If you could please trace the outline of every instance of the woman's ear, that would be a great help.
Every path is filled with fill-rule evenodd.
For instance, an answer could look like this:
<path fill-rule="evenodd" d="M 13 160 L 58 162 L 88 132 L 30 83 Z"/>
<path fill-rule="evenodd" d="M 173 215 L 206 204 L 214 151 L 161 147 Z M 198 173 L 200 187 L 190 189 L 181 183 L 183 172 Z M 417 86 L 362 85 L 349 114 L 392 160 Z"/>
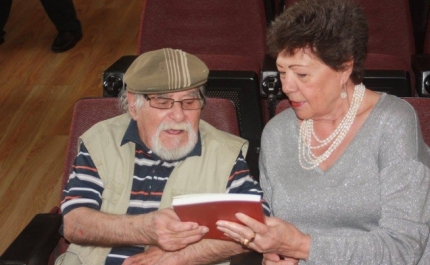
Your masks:
<path fill-rule="evenodd" d="M 128 110 L 129 113 L 133 119 L 134 120 L 136 120 L 137 116 L 137 112 L 135 104 L 135 96 L 128 92 L 127 92 Z"/>
<path fill-rule="evenodd" d="M 342 75 L 341 79 L 342 84 L 345 84 L 349 79 L 351 75 L 353 68 L 354 61 L 352 60 L 351 60 L 343 64 L 344 67 L 342 71 Z"/>

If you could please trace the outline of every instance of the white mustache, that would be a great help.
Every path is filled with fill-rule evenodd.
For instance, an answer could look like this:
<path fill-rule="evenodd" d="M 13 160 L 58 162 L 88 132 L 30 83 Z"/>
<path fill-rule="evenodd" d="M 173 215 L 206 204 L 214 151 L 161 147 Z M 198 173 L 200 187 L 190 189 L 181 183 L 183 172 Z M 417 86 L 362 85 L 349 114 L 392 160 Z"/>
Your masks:
<path fill-rule="evenodd" d="M 190 124 L 188 123 L 180 123 L 176 124 L 170 123 L 163 123 L 159 125 L 158 129 L 159 131 L 170 130 L 180 130 L 189 131 L 192 129 Z"/>

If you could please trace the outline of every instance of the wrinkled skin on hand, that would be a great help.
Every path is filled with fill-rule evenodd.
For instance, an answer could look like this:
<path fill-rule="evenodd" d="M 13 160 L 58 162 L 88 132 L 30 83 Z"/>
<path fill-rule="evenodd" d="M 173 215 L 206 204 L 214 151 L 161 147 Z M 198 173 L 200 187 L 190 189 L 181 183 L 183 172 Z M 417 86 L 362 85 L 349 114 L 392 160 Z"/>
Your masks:
<path fill-rule="evenodd" d="M 192 222 L 181 222 L 175 212 L 171 209 L 163 209 L 148 214 L 148 219 L 149 223 L 145 227 L 151 227 L 151 229 L 145 229 L 144 233 L 151 243 L 149 245 L 159 246 L 162 250 L 171 251 L 175 251 L 183 248 L 192 243 L 194 243 L 202 239 L 204 235 L 208 232 L 208 227 L 200 226 L 196 223 Z"/>
<path fill-rule="evenodd" d="M 309 253 L 308 245 L 310 242 L 310 237 L 300 231 L 292 224 L 275 217 L 266 217 L 265 222 L 267 223 L 261 223 L 243 214 L 238 213 L 236 216 L 244 225 L 226 221 L 217 221 L 218 229 L 226 234 L 226 235 L 239 242 L 243 242 L 243 239 L 247 239 L 252 238 L 255 232 L 255 238 L 248 245 L 248 247 L 264 254 L 264 264 L 297 264 L 299 259 L 306 259 Z"/>

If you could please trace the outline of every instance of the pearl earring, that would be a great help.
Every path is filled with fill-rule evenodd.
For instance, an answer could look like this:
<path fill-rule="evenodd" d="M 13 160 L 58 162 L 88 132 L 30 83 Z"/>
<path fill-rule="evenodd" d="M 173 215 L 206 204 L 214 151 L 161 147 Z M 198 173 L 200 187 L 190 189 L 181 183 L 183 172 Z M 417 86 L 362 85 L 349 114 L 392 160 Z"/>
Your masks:
<path fill-rule="evenodd" d="M 345 85 L 342 86 L 342 91 L 340 96 L 341 96 L 342 99 L 346 99 L 347 97 L 346 88 L 345 90 Z"/>

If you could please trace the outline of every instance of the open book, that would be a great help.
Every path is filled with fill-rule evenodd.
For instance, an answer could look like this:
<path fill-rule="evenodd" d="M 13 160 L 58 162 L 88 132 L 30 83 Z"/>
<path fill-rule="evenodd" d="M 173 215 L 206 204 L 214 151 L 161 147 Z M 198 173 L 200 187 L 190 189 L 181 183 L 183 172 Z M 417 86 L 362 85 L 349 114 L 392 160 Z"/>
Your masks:
<path fill-rule="evenodd" d="M 174 196 L 172 204 L 173 208 L 176 213 L 182 222 L 189 221 L 196 222 L 200 225 L 209 227 L 209 231 L 204 238 L 211 239 L 232 240 L 216 228 L 216 222 L 219 220 L 225 220 L 240 223 L 240 222 L 235 216 L 236 213 L 240 212 L 249 216 L 263 223 L 264 223 L 264 218 L 260 195 L 248 194 L 207 193 L 202 194 L 194 194 Z"/>

